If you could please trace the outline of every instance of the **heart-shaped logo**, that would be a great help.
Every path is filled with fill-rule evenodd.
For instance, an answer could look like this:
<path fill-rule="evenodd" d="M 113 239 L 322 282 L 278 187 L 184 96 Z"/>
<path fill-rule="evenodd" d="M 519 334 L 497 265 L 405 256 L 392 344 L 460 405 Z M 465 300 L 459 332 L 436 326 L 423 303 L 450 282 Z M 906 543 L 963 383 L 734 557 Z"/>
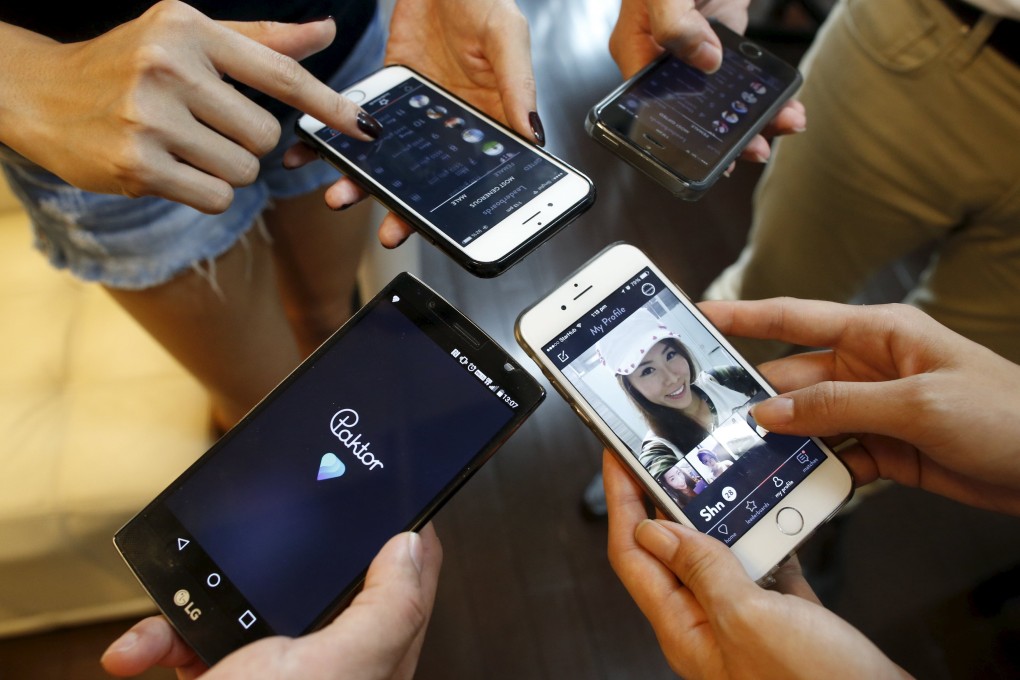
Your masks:
<path fill-rule="evenodd" d="M 342 476 L 345 472 L 346 468 L 345 464 L 333 453 L 326 453 L 321 459 L 318 471 L 317 480 L 321 480 L 330 479 Z"/>

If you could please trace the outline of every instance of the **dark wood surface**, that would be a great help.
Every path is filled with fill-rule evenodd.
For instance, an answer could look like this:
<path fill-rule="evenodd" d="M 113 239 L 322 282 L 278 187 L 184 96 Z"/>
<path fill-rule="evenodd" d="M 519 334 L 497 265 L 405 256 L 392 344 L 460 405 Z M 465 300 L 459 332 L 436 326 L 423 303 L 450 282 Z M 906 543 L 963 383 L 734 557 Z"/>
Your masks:
<path fill-rule="evenodd" d="M 439 596 L 417 676 L 423 679 L 651 679 L 672 677 L 651 630 L 612 573 L 605 556 L 605 522 L 586 519 L 580 511 L 581 492 L 600 466 L 600 445 L 551 389 L 546 403 L 446 507 L 435 521 L 446 551 Z M 531 23 L 535 70 L 549 149 L 594 178 L 599 198 L 591 210 L 516 267 L 496 279 L 480 280 L 462 271 L 435 250 L 425 247 L 422 278 L 460 307 L 529 367 L 531 363 L 513 341 L 513 323 L 517 313 L 605 245 L 626 239 L 648 252 L 674 281 L 695 297 L 738 253 L 745 239 L 758 168 L 743 163 L 696 204 L 678 201 L 587 138 L 582 127 L 587 109 L 620 80 L 605 48 L 618 3 L 595 0 L 521 0 Z M 893 489 L 875 495 L 812 539 L 803 558 L 825 600 L 870 636 L 907 669 L 926 677 L 1007 677 L 1020 669 L 1010 641 L 1020 632 L 1015 566 L 1020 563 L 1020 521 L 971 510 L 916 492 Z M 131 622 L 114 622 L 0 642 L 0 678 L 103 678 L 96 662 L 103 648 Z M 894 300 L 901 291 L 879 284 L 877 294 Z M 785 44 L 794 59 L 802 46 Z M 155 671 L 147 677 L 170 677 Z"/>

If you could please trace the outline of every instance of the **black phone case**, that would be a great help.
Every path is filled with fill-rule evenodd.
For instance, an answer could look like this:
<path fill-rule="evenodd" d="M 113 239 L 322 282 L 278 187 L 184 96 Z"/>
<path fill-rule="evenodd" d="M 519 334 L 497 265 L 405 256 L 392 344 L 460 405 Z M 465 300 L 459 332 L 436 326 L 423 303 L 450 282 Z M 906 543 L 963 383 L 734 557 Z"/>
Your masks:
<path fill-rule="evenodd" d="M 400 204 L 387 190 L 363 176 L 361 170 L 341 156 L 331 154 L 323 150 L 323 142 L 301 128 L 299 124 L 295 123 L 296 133 L 317 151 L 320 158 L 338 169 L 352 181 L 391 211 L 413 226 L 428 242 L 448 255 L 467 271 L 481 278 L 492 278 L 503 273 L 590 208 L 596 197 L 595 186 L 588 177 L 559 158 L 557 160 L 586 181 L 590 188 L 584 199 L 573 206 L 541 230 L 496 261 L 482 262 L 472 259 L 454 246 L 444 237 L 436 232 L 430 224 Z M 532 145 L 506 126 L 492 119 L 433 81 L 410 67 L 401 65 L 411 71 L 415 76 L 439 90 L 446 96 L 470 109 L 491 125 L 527 145 Z"/>
<path fill-rule="evenodd" d="M 619 134 L 603 122 L 603 112 L 637 81 L 656 69 L 671 57 L 668 53 L 662 55 L 620 86 L 590 109 L 585 121 L 586 132 L 595 140 L 668 190 L 676 197 L 692 201 L 700 199 L 738 157 L 746 145 L 767 125 L 800 86 L 802 77 L 798 70 L 763 48 L 755 45 L 774 73 L 784 75 L 788 83 L 784 91 L 775 102 L 761 113 L 757 122 L 738 139 L 731 150 L 717 161 L 703 180 L 696 180 L 685 176 L 676 169 L 663 162 L 630 139 Z M 753 43 L 713 20 L 713 27 L 726 47 L 739 50 L 742 43 Z"/>

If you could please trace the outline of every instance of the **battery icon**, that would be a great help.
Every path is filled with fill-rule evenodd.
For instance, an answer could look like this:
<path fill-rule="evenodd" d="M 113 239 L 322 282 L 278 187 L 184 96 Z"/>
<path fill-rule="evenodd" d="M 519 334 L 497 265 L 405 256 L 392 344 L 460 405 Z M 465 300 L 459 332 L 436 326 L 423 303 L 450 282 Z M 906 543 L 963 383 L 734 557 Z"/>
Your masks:
<path fill-rule="evenodd" d="M 642 272 L 639 278 L 641 279 L 645 279 L 648 275 L 648 274 L 647 270 L 646 272 Z"/>
<path fill-rule="evenodd" d="M 505 393 L 503 389 L 499 389 L 496 394 L 497 397 L 503 397 Z"/>

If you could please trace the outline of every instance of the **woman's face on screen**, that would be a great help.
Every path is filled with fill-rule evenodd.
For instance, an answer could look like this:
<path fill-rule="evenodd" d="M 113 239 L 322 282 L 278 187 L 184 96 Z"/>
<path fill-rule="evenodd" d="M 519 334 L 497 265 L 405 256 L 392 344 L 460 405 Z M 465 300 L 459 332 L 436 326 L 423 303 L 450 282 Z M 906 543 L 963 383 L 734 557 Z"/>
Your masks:
<path fill-rule="evenodd" d="M 682 471 L 676 467 L 672 467 L 665 474 L 666 482 L 673 488 L 679 490 L 685 490 L 688 486 L 686 482 L 686 478 Z"/>
<path fill-rule="evenodd" d="M 630 384 L 650 402 L 676 409 L 684 409 L 691 406 L 693 399 L 690 389 L 691 373 L 690 366 L 685 356 L 668 342 L 660 341 L 647 352 L 644 359 L 629 377 Z"/>

